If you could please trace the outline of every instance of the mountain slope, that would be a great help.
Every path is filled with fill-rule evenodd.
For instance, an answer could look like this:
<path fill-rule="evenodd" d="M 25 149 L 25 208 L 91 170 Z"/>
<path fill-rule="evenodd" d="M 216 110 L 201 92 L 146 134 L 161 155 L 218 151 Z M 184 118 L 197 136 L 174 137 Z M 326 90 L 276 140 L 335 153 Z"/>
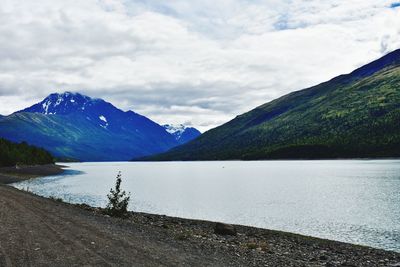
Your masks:
<path fill-rule="evenodd" d="M 6 117 L 0 117 L 0 136 L 16 142 L 25 141 L 31 144 L 43 147 L 57 157 L 64 158 L 71 158 L 86 161 L 128 160 L 134 157 L 144 156 L 165 151 L 179 144 L 172 135 L 166 132 L 163 127 L 147 118 L 131 111 L 125 112 L 116 108 L 111 104 L 100 99 L 95 99 L 76 93 L 67 92 L 62 94 L 52 94 L 41 102 L 23 110 Z"/>
<path fill-rule="evenodd" d="M 195 140 L 184 145 L 170 150 L 166 153 L 147 158 L 153 160 L 197 160 L 242 159 L 313 158 L 382 157 L 400 157 L 400 49 L 385 56 L 346 75 L 339 76 L 329 81 L 310 88 L 294 92 L 256 108 L 239 116 L 227 123 L 205 133 Z"/>

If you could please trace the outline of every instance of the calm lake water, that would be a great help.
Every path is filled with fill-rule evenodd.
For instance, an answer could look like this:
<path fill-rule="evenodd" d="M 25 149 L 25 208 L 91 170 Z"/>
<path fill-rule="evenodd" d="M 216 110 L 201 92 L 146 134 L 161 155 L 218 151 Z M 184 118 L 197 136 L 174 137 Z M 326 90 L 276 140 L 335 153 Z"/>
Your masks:
<path fill-rule="evenodd" d="M 400 251 L 400 160 L 336 160 L 332 161 L 263 161 L 243 162 L 239 161 L 219 162 L 156 162 L 92 163 L 82 163 L 64 164 L 70 167 L 65 175 L 41 178 L 14 184 L 17 188 L 30 190 L 40 195 L 60 197 L 66 201 L 104 207 L 107 201 L 106 195 L 114 185 L 117 172 L 122 171 L 122 187 L 133 195 L 130 204 L 130 210 L 188 218 L 218 221 L 286 231 L 391 250 Z"/>

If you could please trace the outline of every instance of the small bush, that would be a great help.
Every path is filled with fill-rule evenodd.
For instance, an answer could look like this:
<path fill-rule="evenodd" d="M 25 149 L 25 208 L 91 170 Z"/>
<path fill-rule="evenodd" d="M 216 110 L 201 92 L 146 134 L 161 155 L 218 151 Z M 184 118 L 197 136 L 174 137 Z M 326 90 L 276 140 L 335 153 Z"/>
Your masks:
<path fill-rule="evenodd" d="M 48 197 L 54 201 L 56 201 L 62 203 L 64 202 L 62 198 L 60 198 L 53 196 Z"/>
<path fill-rule="evenodd" d="M 259 247 L 260 247 L 262 251 L 267 251 L 268 250 L 268 246 L 266 242 L 264 241 L 259 243 Z"/>
<path fill-rule="evenodd" d="M 175 239 L 181 241 L 188 240 L 190 236 L 189 234 L 184 232 L 179 232 L 181 233 L 177 233 L 175 236 Z"/>
<path fill-rule="evenodd" d="M 122 181 L 121 176 L 121 172 L 119 172 L 116 178 L 116 182 L 115 189 L 111 188 L 110 192 L 107 196 L 109 200 L 109 201 L 106 208 L 106 214 L 116 217 L 126 217 L 128 213 L 128 212 L 127 208 L 129 203 L 130 197 L 130 193 L 127 194 L 125 191 L 121 191 L 121 183 Z"/>
<path fill-rule="evenodd" d="M 266 242 L 264 241 L 258 242 L 252 241 L 247 243 L 246 242 L 245 247 L 252 250 L 256 249 L 261 251 L 265 251 L 264 252 L 268 250 L 268 246 Z"/>
<path fill-rule="evenodd" d="M 258 246 L 256 243 L 252 242 L 248 243 L 247 242 L 246 247 L 249 249 L 256 249 Z"/>

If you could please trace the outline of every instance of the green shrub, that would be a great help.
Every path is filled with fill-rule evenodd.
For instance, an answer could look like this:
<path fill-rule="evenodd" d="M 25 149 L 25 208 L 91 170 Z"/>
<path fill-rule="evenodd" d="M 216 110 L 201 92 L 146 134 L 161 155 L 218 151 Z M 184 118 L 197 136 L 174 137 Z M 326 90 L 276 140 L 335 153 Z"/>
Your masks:
<path fill-rule="evenodd" d="M 246 246 L 248 249 L 255 249 L 259 246 L 254 242 L 249 242 L 251 243 L 247 243 Z"/>
<path fill-rule="evenodd" d="M 57 197 L 53 196 L 48 197 L 52 200 L 62 203 L 64 202 L 62 198 Z"/>
<path fill-rule="evenodd" d="M 185 232 L 181 232 L 175 235 L 175 239 L 181 241 L 188 240 L 190 236 L 191 235 Z"/>
<path fill-rule="evenodd" d="M 130 197 L 130 193 L 127 194 L 125 191 L 121 191 L 121 183 L 122 181 L 121 176 L 121 172 L 119 172 L 116 178 L 116 180 L 115 189 L 111 188 L 110 192 L 107 196 L 109 201 L 106 208 L 106 214 L 116 217 L 126 217 L 128 213 L 128 212 L 127 208 L 129 203 Z"/>

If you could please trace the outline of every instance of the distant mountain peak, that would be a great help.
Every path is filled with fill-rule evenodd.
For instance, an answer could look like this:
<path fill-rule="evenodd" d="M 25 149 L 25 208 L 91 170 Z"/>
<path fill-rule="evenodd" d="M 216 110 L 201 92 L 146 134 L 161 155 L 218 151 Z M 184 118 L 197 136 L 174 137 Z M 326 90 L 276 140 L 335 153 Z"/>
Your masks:
<path fill-rule="evenodd" d="M 168 133 L 173 134 L 175 133 L 180 134 L 184 132 L 187 127 L 188 129 L 188 127 L 182 124 L 166 124 L 162 126 L 166 129 L 166 130 Z"/>
<path fill-rule="evenodd" d="M 192 127 L 189 127 L 182 124 L 167 124 L 163 125 L 164 129 L 175 138 L 178 142 L 182 144 L 192 140 L 201 135 L 200 131 Z"/>

